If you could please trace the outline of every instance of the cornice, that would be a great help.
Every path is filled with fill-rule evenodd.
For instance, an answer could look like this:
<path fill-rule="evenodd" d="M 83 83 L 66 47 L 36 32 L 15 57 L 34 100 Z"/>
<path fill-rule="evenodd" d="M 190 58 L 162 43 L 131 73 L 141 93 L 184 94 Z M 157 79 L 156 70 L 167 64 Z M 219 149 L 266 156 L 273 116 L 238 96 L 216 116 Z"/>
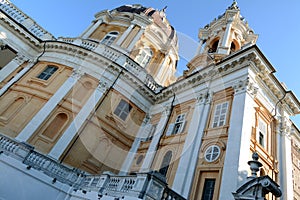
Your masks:
<path fill-rule="evenodd" d="M 160 91 L 155 92 L 146 86 L 137 76 L 137 74 L 134 74 L 118 64 L 116 60 L 112 60 L 91 50 L 76 45 L 58 41 L 47 41 L 45 47 L 46 52 L 52 51 L 56 53 L 61 53 L 76 57 L 76 58 L 85 60 L 85 62 L 91 62 L 95 64 L 102 63 L 107 66 L 109 66 L 107 70 L 114 74 L 116 74 L 124 68 L 124 77 L 128 83 L 129 83 L 143 95 L 150 99 L 154 103 L 159 103 L 167 100 L 176 93 L 180 93 L 198 86 L 206 82 L 211 81 L 221 76 L 225 76 L 244 67 L 248 67 L 252 62 L 258 72 L 257 77 L 264 82 L 267 87 L 267 89 L 279 99 L 286 93 L 286 95 L 283 101 L 288 107 L 293 115 L 294 114 L 300 113 L 300 104 L 298 100 L 292 92 L 286 91 L 273 74 L 274 71 L 272 66 L 268 66 L 268 63 L 264 62 L 263 57 L 256 51 L 256 47 L 250 47 L 235 55 L 224 59 L 220 62 L 206 67 L 176 82 Z"/>
<path fill-rule="evenodd" d="M 15 6 L 14 5 L 14 4 L 7 0 L 0 0 L 0 6 L 1 16 L 0 18 L 5 20 L 10 26 L 14 27 L 14 29 L 19 31 L 21 33 L 26 36 L 26 35 L 28 35 L 23 32 L 28 32 L 30 35 L 39 40 L 53 40 L 55 39 L 53 35 L 52 35 L 40 26 L 31 18 L 24 13 Z M 25 29 L 25 31 L 24 30 L 20 29 Z"/>
<path fill-rule="evenodd" d="M 39 46 L 40 44 L 40 40 L 35 37 L 22 27 L 17 24 L 6 15 L 4 13 L 0 13 L 0 20 L 4 22 L 7 26 L 11 28 L 15 31 L 17 32 L 26 39 L 29 39 L 30 43 L 34 44 L 35 46 Z"/>
<path fill-rule="evenodd" d="M 244 67 L 248 66 L 249 61 L 254 58 L 254 53 L 250 52 L 243 55 L 239 55 L 238 59 L 228 60 L 225 64 L 225 62 L 210 65 L 206 67 L 205 67 L 198 71 L 174 83 L 168 87 L 164 89 L 161 93 L 157 95 L 156 100 L 160 102 L 160 101 L 164 101 L 166 99 L 170 98 L 175 92 L 178 93 L 186 91 L 188 89 L 196 87 L 199 85 L 203 84 L 206 82 L 212 81 L 219 78 L 220 77 L 225 76 L 231 73 Z"/>
<path fill-rule="evenodd" d="M 296 96 L 291 91 L 287 91 L 285 87 L 279 81 L 275 76 L 274 73 L 275 73 L 275 69 L 271 66 L 264 62 L 263 58 L 261 58 L 259 54 L 255 54 L 255 56 L 252 60 L 252 61 L 257 69 L 257 78 L 258 78 L 264 83 L 267 88 L 276 98 L 274 101 L 278 102 L 279 100 L 287 105 L 291 115 L 299 114 L 300 112 L 300 103 Z"/>
<path fill-rule="evenodd" d="M 85 49 L 79 46 L 62 42 L 56 42 L 58 41 L 55 42 L 47 42 L 45 46 L 45 48 L 46 52 L 50 52 L 49 51 L 57 53 L 66 54 L 69 56 L 71 56 L 75 57 L 79 59 L 85 60 L 85 62 L 90 62 L 94 64 L 101 63 L 106 66 L 105 71 L 109 72 L 112 74 L 116 75 L 120 73 L 122 70 L 122 75 L 121 77 L 140 93 L 146 97 L 153 103 L 154 103 L 156 94 L 153 91 L 147 87 L 145 83 L 140 80 L 136 75 L 130 72 L 125 68 L 114 61 L 111 60 L 100 55 L 95 52 Z M 89 75 L 94 76 L 96 75 L 94 74 L 89 74 L 91 73 L 82 67 L 81 68 L 82 72 L 88 73 Z M 98 78 L 100 77 L 95 77 Z"/>

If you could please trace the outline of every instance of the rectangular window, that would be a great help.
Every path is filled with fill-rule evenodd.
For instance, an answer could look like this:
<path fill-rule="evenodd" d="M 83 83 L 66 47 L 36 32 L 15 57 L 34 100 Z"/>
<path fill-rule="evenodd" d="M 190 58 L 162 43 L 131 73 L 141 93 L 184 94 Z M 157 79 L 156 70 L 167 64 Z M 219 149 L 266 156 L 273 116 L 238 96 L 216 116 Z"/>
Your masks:
<path fill-rule="evenodd" d="M 213 198 L 214 189 L 215 185 L 215 179 L 205 179 L 203 190 L 202 196 L 201 200 L 212 200 Z"/>
<path fill-rule="evenodd" d="M 124 121 L 125 121 L 132 108 L 132 106 L 127 102 L 123 100 L 121 100 L 118 105 L 114 112 L 115 116 L 116 115 Z"/>
<path fill-rule="evenodd" d="M 258 138 L 257 139 L 259 143 L 262 147 L 265 147 L 266 143 L 267 128 L 267 124 L 261 119 L 259 119 L 258 124 L 258 136 L 257 136 Z"/>
<path fill-rule="evenodd" d="M 36 77 L 43 80 L 47 80 L 57 71 L 58 67 L 54 66 L 50 66 L 50 65 L 46 67 L 43 72 L 42 72 Z"/>
<path fill-rule="evenodd" d="M 172 133 L 172 135 L 179 133 L 181 133 L 183 131 L 185 120 L 185 114 L 181 114 L 179 115 L 178 115 L 175 121 L 174 127 Z"/>
<path fill-rule="evenodd" d="M 146 141 L 152 140 L 153 137 L 156 130 L 157 124 L 153 125 L 152 124 L 151 131 L 150 129 L 149 134 L 145 140 Z"/>
<path fill-rule="evenodd" d="M 213 119 L 213 123 L 212 127 L 215 128 L 215 127 L 224 126 L 226 123 L 226 118 L 228 107 L 228 102 L 224 102 L 224 103 L 217 104 L 215 107 L 214 117 Z"/>

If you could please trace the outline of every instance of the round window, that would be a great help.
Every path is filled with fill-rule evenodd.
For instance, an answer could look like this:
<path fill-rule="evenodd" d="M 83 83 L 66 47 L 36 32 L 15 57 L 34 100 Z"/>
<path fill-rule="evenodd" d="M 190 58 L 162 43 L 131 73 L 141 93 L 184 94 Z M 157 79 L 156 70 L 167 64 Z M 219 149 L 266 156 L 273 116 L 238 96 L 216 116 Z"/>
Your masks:
<path fill-rule="evenodd" d="M 206 161 L 208 162 L 212 162 L 218 159 L 218 158 L 220 154 L 220 150 L 219 146 L 215 145 L 212 145 L 210 146 L 206 149 L 205 154 L 204 156 Z"/>

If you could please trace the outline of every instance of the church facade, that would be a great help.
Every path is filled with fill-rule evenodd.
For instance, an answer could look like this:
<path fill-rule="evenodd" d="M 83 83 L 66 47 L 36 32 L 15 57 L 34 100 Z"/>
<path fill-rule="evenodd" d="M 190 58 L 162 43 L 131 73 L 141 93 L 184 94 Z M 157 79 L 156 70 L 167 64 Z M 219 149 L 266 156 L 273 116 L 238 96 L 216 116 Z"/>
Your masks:
<path fill-rule="evenodd" d="M 268 176 L 279 185 L 282 192 L 281 199 L 287 200 L 300 199 L 300 131 L 289 118 L 300 113 L 300 103 L 295 94 L 276 78 L 274 68 L 256 45 L 258 37 L 240 14 L 240 10 L 235 2 L 219 17 L 199 30 L 199 49 L 194 58 L 190 60 L 182 76 L 175 77 L 179 57 L 176 31 L 166 18 L 165 11 L 136 5 L 127 5 L 97 13 L 90 26 L 75 38 L 56 38 L 7 0 L 0 0 L 0 149 L 0 166 L 1 170 L 0 199 L 120 199 L 195 199 L 216 200 L 233 199 L 232 193 L 247 180 L 250 171 L 247 163 L 256 151 L 262 164 L 258 176 Z M 266 199 L 276 199 L 272 194 L 267 194 Z"/>

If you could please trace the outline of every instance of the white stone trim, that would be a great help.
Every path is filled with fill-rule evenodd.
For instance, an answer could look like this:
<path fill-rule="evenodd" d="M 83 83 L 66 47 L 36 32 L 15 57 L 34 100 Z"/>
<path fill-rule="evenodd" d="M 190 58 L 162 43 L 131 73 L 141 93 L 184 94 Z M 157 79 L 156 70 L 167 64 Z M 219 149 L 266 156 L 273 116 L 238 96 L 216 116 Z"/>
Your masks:
<path fill-rule="evenodd" d="M 210 106 L 210 97 L 208 92 L 204 92 L 197 96 L 197 101 L 194 108 L 192 120 L 189 126 L 188 133 L 184 145 L 178 166 L 173 184 L 172 189 L 183 196 L 183 197 L 188 198 L 193 181 L 195 171 L 198 158 L 199 150 L 202 143 L 201 141 L 206 124 L 209 112 Z"/>
<path fill-rule="evenodd" d="M 146 138 L 145 133 L 145 129 L 149 127 L 146 125 L 152 125 L 148 123 L 150 123 L 150 119 L 148 115 L 146 115 L 141 126 L 129 151 L 122 165 L 119 175 L 126 175 L 129 171 L 131 166 L 134 159 L 135 154 L 136 154 L 138 149 L 140 145 L 140 142 Z"/>
<path fill-rule="evenodd" d="M 17 140 L 22 141 L 27 141 L 32 135 L 39 127 L 50 114 L 57 105 L 65 96 L 75 84 L 79 78 L 78 74 L 75 72 L 73 75 L 68 78 L 65 82 L 47 102 L 32 119 L 20 133 L 16 138 Z"/>
<path fill-rule="evenodd" d="M 1 96 L 16 82 L 28 71 L 33 67 L 35 63 L 31 63 L 33 62 L 29 63 L 28 64 L 25 68 L 24 68 L 18 73 L 17 73 L 15 77 L 14 77 L 5 85 L 1 88 L 0 92 L 0 96 Z"/>
<path fill-rule="evenodd" d="M 151 142 L 148 149 L 144 160 L 142 165 L 140 169 L 140 172 L 149 172 L 150 169 L 155 155 L 156 153 L 157 147 L 164 130 L 164 128 L 167 124 L 169 116 L 170 118 L 171 106 L 173 105 L 166 105 L 161 117 L 154 134 Z"/>
<path fill-rule="evenodd" d="M 144 32 L 145 29 L 141 27 L 141 28 L 132 41 L 128 48 L 128 51 L 131 51 L 135 45 L 136 43 L 140 38 Z"/>
<path fill-rule="evenodd" d="M 5 79 L 14 71 L 23 63 L 27 60 L 25 56 L 23 55 L 19 55 L 19 54 L 6 65 L 0 70 L 0 82 L 1 82 Z"/>
<path fill-rule="evenodd" d="M 100 82 L 98 86 L 85 104 L 77 115 L 64 133 L 52 149 L 48 155 L 52 157 L 53 158 L 58 160 L 67 148 L 71 141 L 72 141 L 76 134 L 97 104 L 104 94 L 107 89 L 106 84 L 107 83 Z"/>
<path fill-rule="evenodd" d="M 220 199 L 232 199 L 232 192 L 236 190 L 246 179 L 248 175 L 247 173 L 249 168 L 247 163 L 250 158 L 246 155 L 250 155 L 250 142 L 252 127 L 252 122 L 254 119 L 254 102 L 251 96 L 243 89 L 244 92 L 240 92 L 236 93 L 233 99 L 232 105 L 230 125 L 228 132 L 228 138 L 225 157 L 224 166 L 222 174 L 221 184 L 220 189 Z"/>
<path fill-rule="evenodd" d="M 116 43 L 116 44 L 120 46 L 122 43 L 132 30 L 135 25 L 133 24 L 131 24 L 121 36 Z"/>

